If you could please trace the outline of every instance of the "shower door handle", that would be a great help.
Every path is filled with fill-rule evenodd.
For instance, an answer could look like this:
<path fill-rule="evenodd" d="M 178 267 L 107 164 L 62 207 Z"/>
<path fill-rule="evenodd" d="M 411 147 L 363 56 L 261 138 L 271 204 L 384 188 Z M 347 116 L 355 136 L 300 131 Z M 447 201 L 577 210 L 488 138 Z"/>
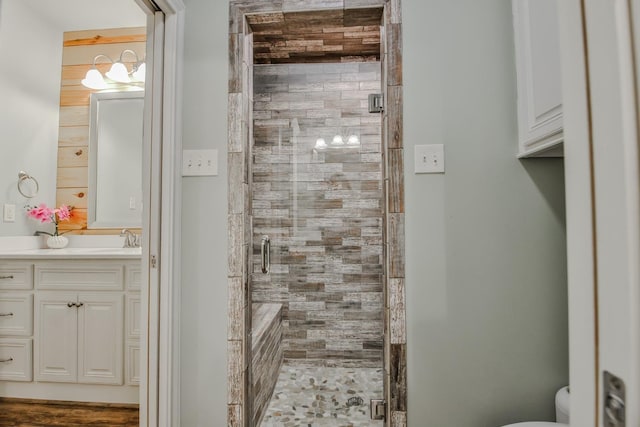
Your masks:
<path fill-rule="evenodd" d="M 270 238 L 267 236 L 263 236 L 261 243 L 261 269 L 262 273 L 266 274 L 269 272 L 270 264 Z"/>

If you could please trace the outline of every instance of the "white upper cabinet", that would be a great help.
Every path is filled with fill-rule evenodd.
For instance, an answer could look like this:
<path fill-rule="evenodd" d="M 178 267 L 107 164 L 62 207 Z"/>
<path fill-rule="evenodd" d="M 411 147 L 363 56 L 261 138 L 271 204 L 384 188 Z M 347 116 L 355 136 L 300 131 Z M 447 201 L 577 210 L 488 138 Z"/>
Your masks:
<path fill-rule="evenodd" d="M 518 103 L 519 157 L 561 157 L 563 153 L 562 147 L 563 135 L 562 95 L 557 0 L 512 0 L 515 38 Z"/>

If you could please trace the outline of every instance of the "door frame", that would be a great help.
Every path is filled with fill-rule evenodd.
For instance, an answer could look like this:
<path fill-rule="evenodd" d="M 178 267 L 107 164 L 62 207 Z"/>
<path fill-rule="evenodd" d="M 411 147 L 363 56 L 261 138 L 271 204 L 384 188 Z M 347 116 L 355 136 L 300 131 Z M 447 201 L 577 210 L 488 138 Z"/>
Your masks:
<path fill-rule="evenodd" d="M 603 426 L 603 371 L 608 370 L 622 378 L 627 387 L 626 412 L 628 425 L 636 425 L 639 417 L 638 397 L 640 364 L 640 339 L 638 335 L 640 311 L 639 291 L 640 223 L 637 216 L 640 209 L 640 166 L 638 128 L 640 121 L 638 114 L 640 78 L 638 32 L 640 5 L 639 0 L 620 0 L 604 3 L 591 0 L 562 0 L 559 4 L 563 69 L 563 86 L 565 125 L 565 166 L 566 184 L 570 349 L 571 426 Z M 602 60 L 613 51 L 614 61 Z"/>
<path fill-rule="evenodd" d="M 566 201 L 567 265 L 569 313 L 569 363 L 571 394 L 570 417 L 572 426 L 594 427 L 598 418 L 598 401 L 596 392 L 598 380 L 597 333 L 597 301 L 596 262 L 593 195 L 593 160 L 590 122 L 589 91 L 583 0 L 561 0 L 559 4 L 559 22 L 562 59 L 563 108 L 564 120 L 564 150 Z"/>
<path fill-rule="evenodd" d="M 142 281 L 147 284 L 142 291 L 142 317 L 148 321 L 142 321 L 141 342 L 141 350 L 140 426 L 171 426 L 180 424 L 179 371 L 180 339 L 179 335 L 180 297 L 180 235 L 181 177 L 180 172 L 182 145 L 182 122 L 181 118 L 183 42 L 185 5 L 182 0 L 134 0 L 148 16 L 147 39 L 153 46 L 153 56 L 146 61 L 154 65 L 147 70 L 148 89 L 145 98 L 146 111 L 145 118 L 150 124 L 144 128 L 151 130 L 145 142 L 149 161 L 143 165 L 143 186 L 148 191 L 144 201 L 148 209 L 143 221 Z"/>
<path fill-rule="evenodd" d="M 251 427 L 249 386 L 251 361 L 251 323 L 249 271 L 251 249 L 251 223 L 249 183 L 249 146 L 251 138 L 251 108 L 250 104 L 252 89 L 253 40 L 250 27 L 246 19 L 247 15 L 343 9 L 353 9 L 313 1 L 307 6 L 298 3 L 294 5 L 256 0 L 230 0 L 229 52 L 228 135 L 228 315 L 227 367 L 228 377 L 227 401 L 228 405 L 227 424 L 231 427 Z M 385 426 L 407 426 L 407 395 L 405 286 L 404 167 L 402 96 L 403 91 L 402 68 L 402 24 L 400 0 L 368 0 L 358 2 L 359 7 L 384 9 L 381 25 L 381 48 L 382 86 L 385 104 L 382 120 L 383 184 L 384 200 L 384 238 L 383 247 L 385 271 L 383 282 L 384 290 L 384 379 L 387 416 Z"/>

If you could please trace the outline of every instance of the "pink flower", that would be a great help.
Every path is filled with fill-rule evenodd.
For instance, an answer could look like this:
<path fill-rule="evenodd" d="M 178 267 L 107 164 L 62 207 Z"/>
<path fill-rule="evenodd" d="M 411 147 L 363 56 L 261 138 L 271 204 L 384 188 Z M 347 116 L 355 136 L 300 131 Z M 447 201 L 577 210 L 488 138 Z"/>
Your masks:
<path fill-rule="evenodd" d="M 59 221 L 69 220 L 71 216 L 72 207 L 66 205 L 62 205 L 58 208 L 52 209 L 46 206 L 47 205 L 43 203 L 36 207 L 27 206 L 27 216 L 43 223 L 54 223 L 56 226 L 56 232 Z"/>
<path fill-rule="evenodd" d="M 47 207 L 46 204 L 42 203 L 38 207 L 34 207 L 30 209 L 27 213 L 28 216 L 32 218 L 40 221 L 43 223 L 54 222 L 53 215 L 54 215 L 54 211 Z"/>
<path fill-rule="evenodd" d="M 61 205 L 60 207 L 54 210 L 54 213 L 58 215 L 57 216 L 58 220 L 61 221 L 70 219 L 71 216 L 70 211 L 71 213 L 71 209 L 69 206 L 65 205 Z"/>

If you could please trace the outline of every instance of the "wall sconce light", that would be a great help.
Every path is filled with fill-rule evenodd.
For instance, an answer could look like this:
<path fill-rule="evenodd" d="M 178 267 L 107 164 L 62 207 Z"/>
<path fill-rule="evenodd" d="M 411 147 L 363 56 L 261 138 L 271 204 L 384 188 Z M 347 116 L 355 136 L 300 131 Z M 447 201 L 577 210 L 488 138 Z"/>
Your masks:
<path fill-rule="evenodd" d="M 146 70 L 146 66 L 144 62 L 140 62 L 137 67 L 137 68 L 132 71 L 132 76 L 135 81 L 144 82 L 145 82 Z"/>
<path fill-rule="evenodd" d="M 316 153 L 330 149 L 350 148 L 354 148 L 360 145 L 360 140 L 359 136 L 355 133 L 348 133 L 349 135 L 346 139 L 340 134 L 336 134 L 332 139 L 330 145 L 327 144 L 325 139 L 321 137 L 318 137 L 313 148 L 313 152 Z"/>
<path fill-rule="evenodd" d="M 317 149 L 326 149 L 327 147 L 327 145 L 324 139 L 322 138 L 318 138 L 317 140 L 314 148 Z"/>
<path fill-rule="evenodd" d="M 109 61 L 113 62 L 108 56 L 100 54 L 94 57 L 93 62 L 92 68 L 88 70 L 84 78 L 81 82 L 84 86 L 93 89 L 106 89 L 107 85 L 101 73 L 97 70 L 96 65 L 96 60 L 101 57 L 106 57 Z"/>
<path fill-rule="evenodd" d="M 340 146 L 344 145 L 344 141 L 342 136 L 340 135 L 335 135 L 333 138 L 331 145 L 334 146 Z"/>
<path fill-rule="evenodd" d="M 99 71 L 96 66 L 96 60 L 101 57 L 107 58 L 112 64 L 110 70 L 105 73 L 106 77 L 113 82 L 139 86 L 140 83 L 144 83 L 146 68 L 145 63 L 139 59 L 135 51 L 128 49 L 122 51 L 118 60 L 114 62 L 111 58 L 104 54 L 100 54 L 94 57 L 93 61 L 92 68 L 88 70 L 86 75 L 82 82 L 83 86 L 93 89 L 105 89 L 109 87 L 107 82 Z M 130 74 L 122 60 L 123 55 L 128 52 L 135 56 L 135 63 Z"/>

